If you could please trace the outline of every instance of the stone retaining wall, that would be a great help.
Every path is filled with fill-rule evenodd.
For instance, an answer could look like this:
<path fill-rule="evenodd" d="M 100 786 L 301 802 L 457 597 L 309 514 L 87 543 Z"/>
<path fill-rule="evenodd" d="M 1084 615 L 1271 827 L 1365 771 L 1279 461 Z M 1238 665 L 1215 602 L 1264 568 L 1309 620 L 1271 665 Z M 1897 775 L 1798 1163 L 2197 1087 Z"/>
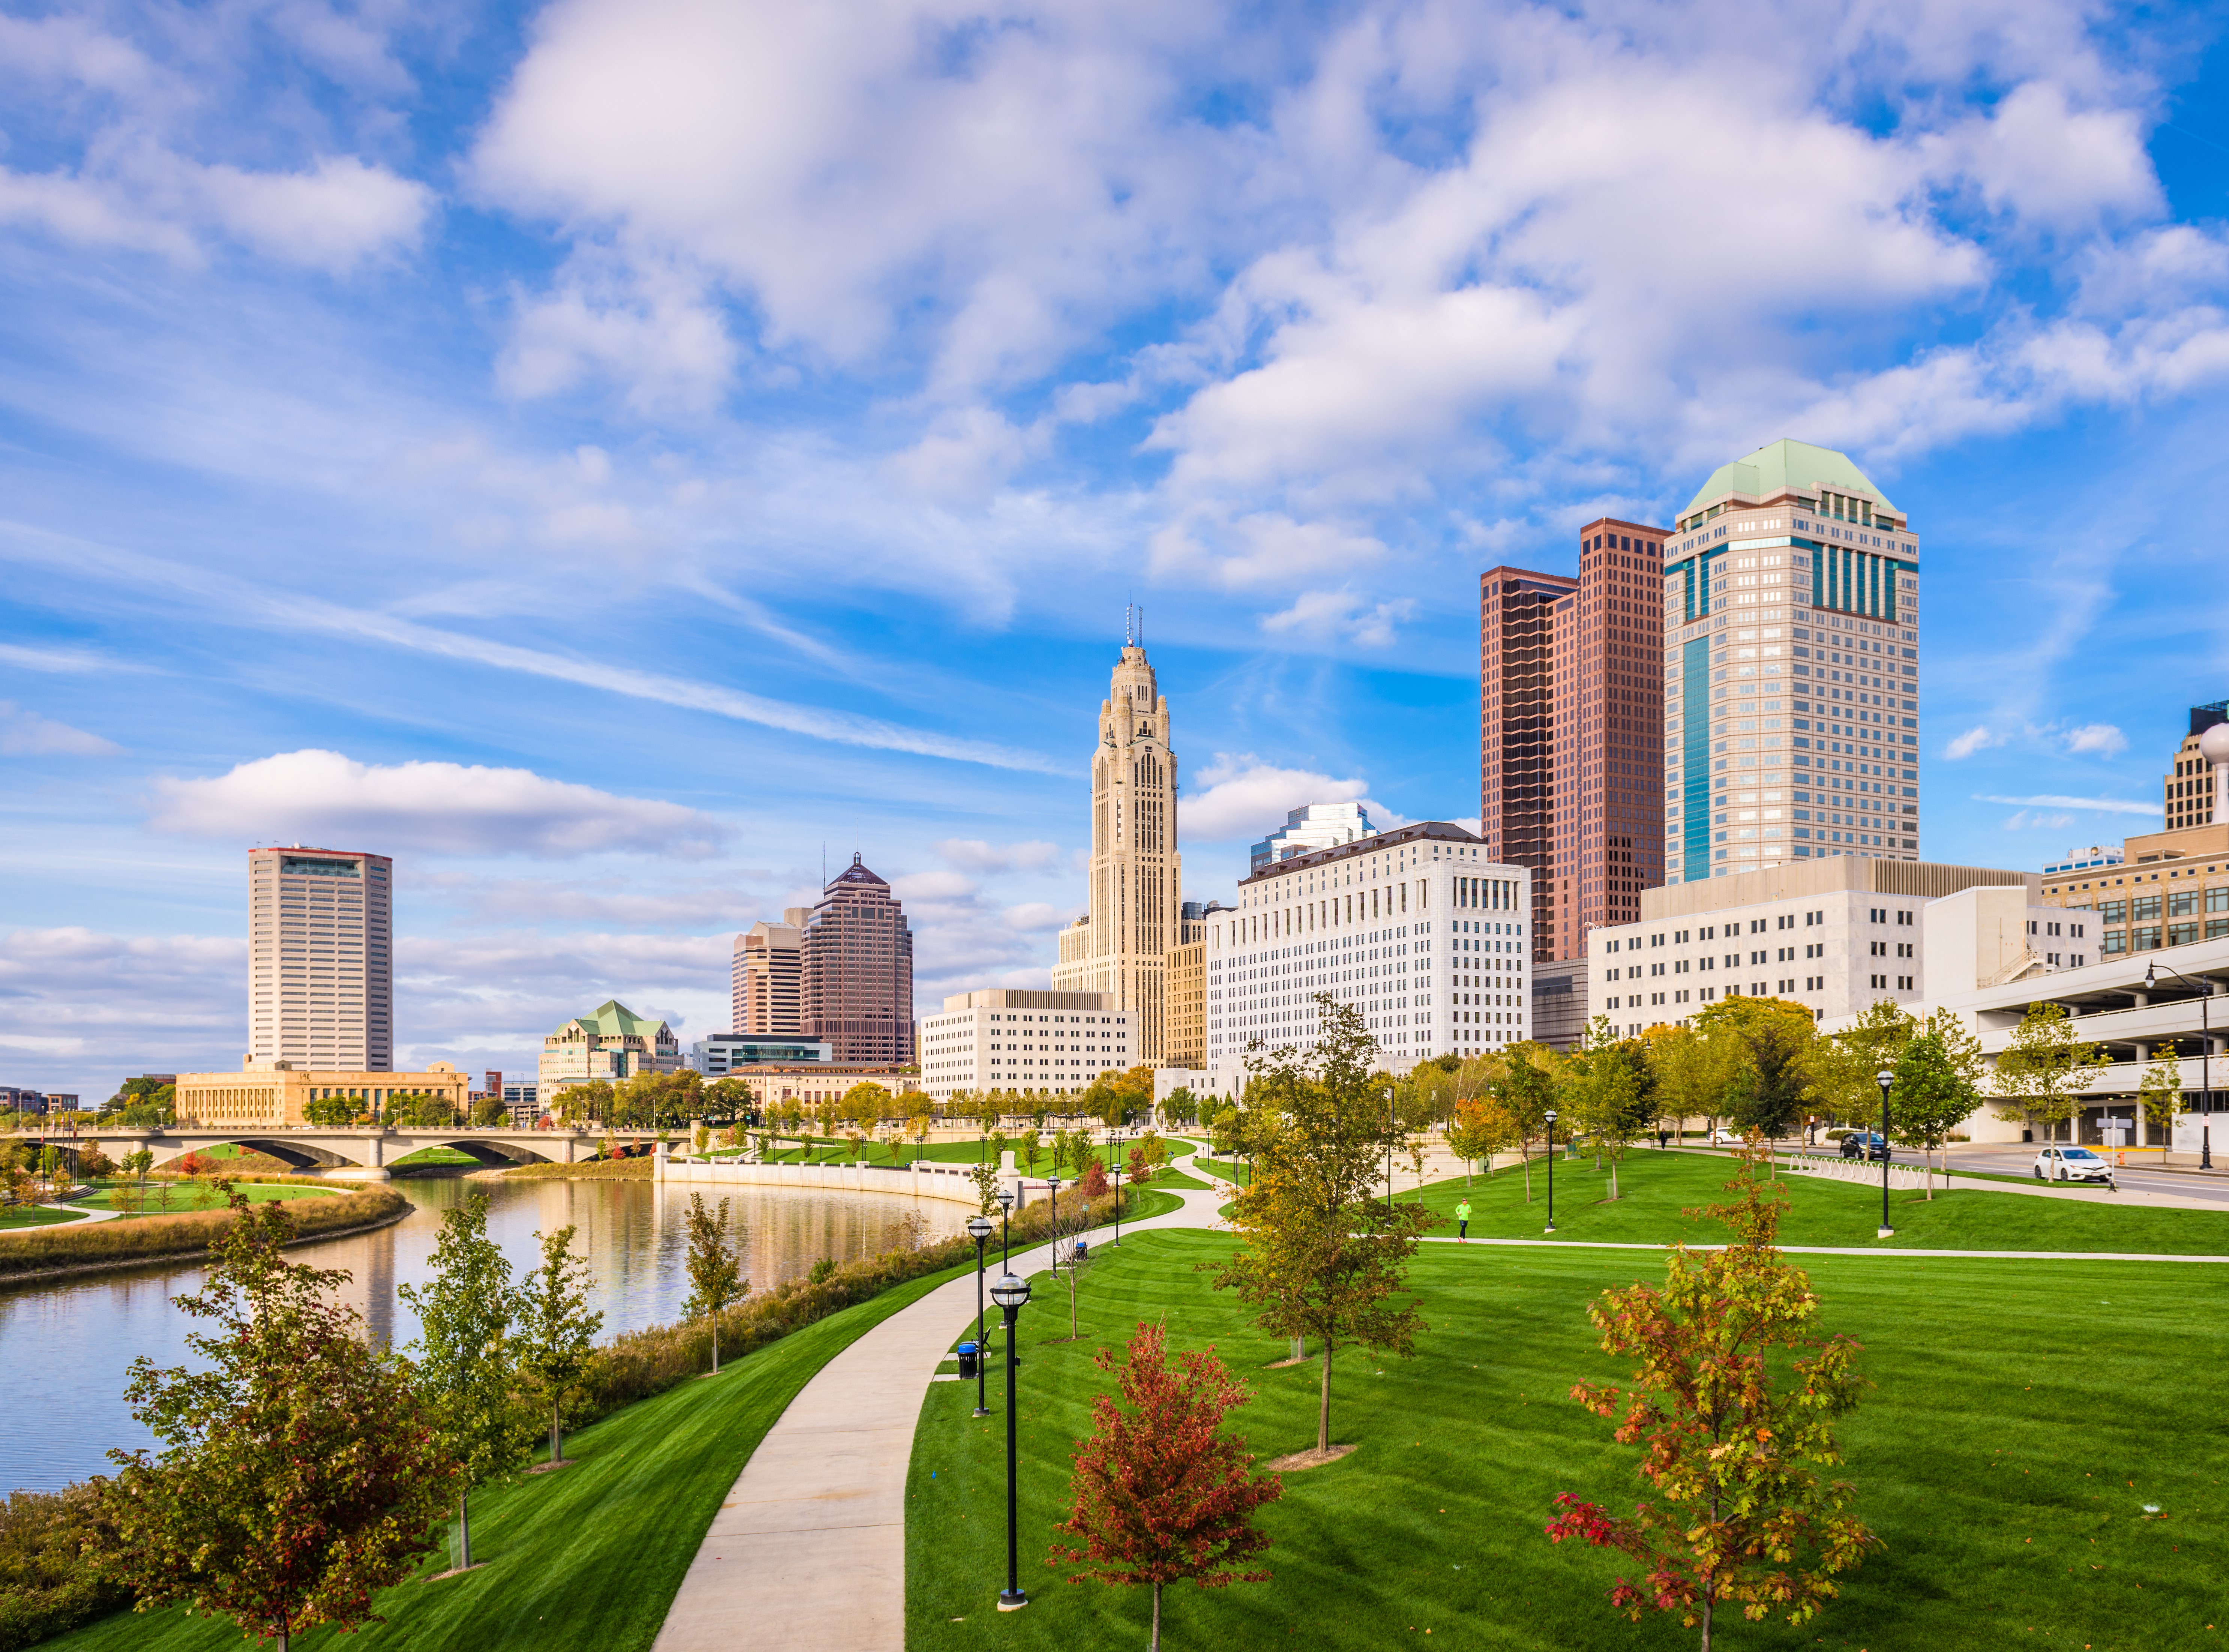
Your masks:
<path fill-rule="evenodd" d="M 968 1167 L 923 1162 L 901 1167 L 884 1165 L 716 1162 L 697 1161 L 660 1154 L 656 1158 L 655 1180 L 668 1183 L 804 1188 L 819 1191 L 843 1191 L 946 1199 L 977 1208 L 980 1199 Z"/>

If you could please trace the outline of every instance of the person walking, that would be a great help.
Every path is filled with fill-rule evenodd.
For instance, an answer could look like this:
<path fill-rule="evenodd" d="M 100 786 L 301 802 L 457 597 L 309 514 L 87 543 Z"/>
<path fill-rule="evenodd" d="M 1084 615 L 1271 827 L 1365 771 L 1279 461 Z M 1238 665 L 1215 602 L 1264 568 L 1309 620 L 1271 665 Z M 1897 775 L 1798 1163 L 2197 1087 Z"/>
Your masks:
<path fill-rule="evenodd" d="M 1467 1231 L 1471 1214 L 1471 1205 L 1467 1199 L 1458 1203 L 1455 1212 L 1459 1228 L 1458 1243 L 1467 1244 Z"/>

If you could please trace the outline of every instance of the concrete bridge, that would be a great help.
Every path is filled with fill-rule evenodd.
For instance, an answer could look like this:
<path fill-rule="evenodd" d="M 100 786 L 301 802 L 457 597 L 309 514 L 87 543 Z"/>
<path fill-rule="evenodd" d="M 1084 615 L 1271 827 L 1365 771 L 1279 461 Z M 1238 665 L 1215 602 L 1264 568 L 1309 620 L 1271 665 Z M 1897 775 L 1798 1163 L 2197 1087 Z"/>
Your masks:
<path fill-rule="evenodd" d="M 356 1127 L 234 1128 L 185 1126 L 157 1129 L 99 1128 L 47 1138 L 49 1143 L 67 1152 L 96 1143 L 113 1160 L 145 1147 L 153 1154 L 153 1167 L 161 1169 L 189 1153 L 228 1145 L 262 1152 L 304 1173 L 326 1173 L 344 1180 L 387 1180 L 389 1163 L 428 1147 L 453 1147 L 491 1167 L 541 1162 L 571 1163 L 594 1157 L 602 1146 L 602 1131 L 459 1127 L 389 1128 Z M 630 1150 L 647 1147 L 659 1138 L 655 1131 L 613 1131 L 613 1141 Z"/>

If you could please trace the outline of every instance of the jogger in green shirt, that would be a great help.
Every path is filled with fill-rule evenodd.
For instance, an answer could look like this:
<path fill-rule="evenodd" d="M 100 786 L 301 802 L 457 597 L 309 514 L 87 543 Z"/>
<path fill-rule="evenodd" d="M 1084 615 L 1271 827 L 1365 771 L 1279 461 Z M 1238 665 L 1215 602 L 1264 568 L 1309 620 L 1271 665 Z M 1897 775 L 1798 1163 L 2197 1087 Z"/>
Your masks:
<path fill-rule="evenodd" d="M 1455 1208 L 1455 1213 L 1459 1227 L 1459 1243 L 1467 1243 L 1467 1231 L 1471 1214 L 1471 1206 L 1467 1199 L 1459 1203 Z"/>

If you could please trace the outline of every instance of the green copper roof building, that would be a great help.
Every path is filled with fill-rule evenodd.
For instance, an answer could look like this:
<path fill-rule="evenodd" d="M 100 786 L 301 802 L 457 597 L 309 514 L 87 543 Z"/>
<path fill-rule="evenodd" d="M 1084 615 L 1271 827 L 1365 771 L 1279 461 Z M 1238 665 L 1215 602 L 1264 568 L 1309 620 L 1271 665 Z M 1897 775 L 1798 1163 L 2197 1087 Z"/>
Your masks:
<path fill-rule="evenodd" d="M 674 1072 L 681 1064 L 678 1039 L 665 1021 L 643 1019 L 613 999 L 585 1015 L 575 1017 L 545 1038 L 537 1074 L 541 1097 L 545 1106 L 556 1092 L 573 1084 L 629 1078 L 650 1072 Z"/>
<path fill-rule="evenodd" d="M 1784 438 L 1717 467 L 1689 501 L 1664 550 L 1666 782 L 1665 882 L 1671 884 L 1828 856 L 1918 859 L 1918 547 L 1906 516 L 1846 453 Z M 1740 989 L 1806 998 L 1800 959 Z M 1892 961 L 1874 985 L 1885 996 L 1902 991 Z"/>

